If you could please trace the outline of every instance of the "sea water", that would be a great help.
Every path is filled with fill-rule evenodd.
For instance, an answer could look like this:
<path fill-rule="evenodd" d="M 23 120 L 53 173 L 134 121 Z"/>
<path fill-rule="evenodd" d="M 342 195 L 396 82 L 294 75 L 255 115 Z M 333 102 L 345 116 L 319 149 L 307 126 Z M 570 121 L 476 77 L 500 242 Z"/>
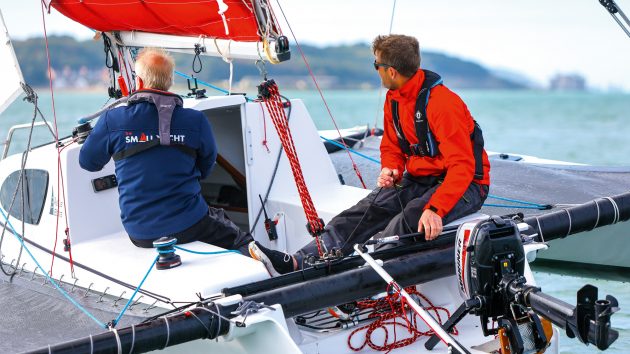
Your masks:
<path fill-rule="evenodd" d="M 467 104 L 472 114 L 482 127 L 488 150 L 537 156 L 543 158 L 598 165 L 617 166 L 630 166 L 630 94 L 619 93 L 524 91 L 494 91 L 462 90 L 457 92 Z M 303 99 L 318 129 L 334 129 L 336 125 L 341 128 L 365 125 L 382 127 L 382 103 L 385 93 L 377 90 L 357 90 L 353 91 L 327 91 L 323 93 L 329 108 L 327 109 L 317 91 L 284 91 L 287 97 Z M 536 281 L 543 291 L 570 304 L 575 304 L 575 292 L 586 283 L 598 286 L 601 299 L 607 294 L 615 295 L 620 303 L 621 311 L 612 317 L 613 328 L 620 330 L 620 337 L 606 353 L 630 353 L 630 291 L 628 283 L 570 276 L 554 273 L 536 272 Z M 47 90 L 40 89 L 39 107 L 52 125 L 56 121 L 59 137 L 67 136 L 78 119 L 99 109 L 109 101 L 103 92 L 55 92 L 55 115 L 53 115 L 50 94 Z M 0 115 L 0 136 L 4 139 L 10 126 L 32 121 L 33 106 L 19 100 Z M 15 326 L 5 323 L 0 332 L 0 352 L 15 351 L 21 341 L 28 342 L 29 331 L 25 331 L 23 326 Z M 32 297 L 32 293 L 21 293 L 0 282 L 0 307 L 6 309 L 16 307 L 15 296 Z M 594 346 L 587 347 L 561 334 L 561 353 L 593 353 L 598 351 Z M 29 130 L 16 131 L 10 151 L 14 153 L 24 150 Z M 52 134 L 45 127 L 38 127 L 33 134 L 33 146 L 50 141 Z M 41 335 L 35 342 L 43 345 L 41 334 L 44 329 L 35 322 L 26 327 Z M 50 333 L 50 344 L 64 340 Z M 46 299 L 38 299 L 31 302 L 39 304 Z M 27 348 L 34 349 L 33 340 Z"/>

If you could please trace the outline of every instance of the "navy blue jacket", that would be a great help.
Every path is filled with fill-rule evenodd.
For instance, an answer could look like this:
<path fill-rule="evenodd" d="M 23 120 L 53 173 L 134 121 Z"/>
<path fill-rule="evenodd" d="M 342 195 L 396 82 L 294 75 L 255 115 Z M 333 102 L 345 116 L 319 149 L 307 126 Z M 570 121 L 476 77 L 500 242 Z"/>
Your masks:
<path fill-rule="evenodd" d="M 210 124 L 204 114 L 198 111 L 177 106 L 174 111 L 171 122 L 171 142 L 184 144 L 196 150 L 197 158 L 171 147 L 159 146 L 115 162 L 115 170 L 118 182 L 119 200 L 122 222 L 129 236 L 135 239 L 150 240 L 182 231 L 199 221 L 208 211 L 208 207 L 201 195 L 201 189 L 199 181 L 208 175 L 216 159 L 216 145 Z M 82 147 L 79 156 L 79 163 L 82 168 L 89 171 L 99 171 L 107 164 L 113 154 L 126 149 L 141 141 L 159 138 L 158 114 L 154 104 L 147 102 L 141 102 L 135 104 L 110 110 L 102 115 Z"/>

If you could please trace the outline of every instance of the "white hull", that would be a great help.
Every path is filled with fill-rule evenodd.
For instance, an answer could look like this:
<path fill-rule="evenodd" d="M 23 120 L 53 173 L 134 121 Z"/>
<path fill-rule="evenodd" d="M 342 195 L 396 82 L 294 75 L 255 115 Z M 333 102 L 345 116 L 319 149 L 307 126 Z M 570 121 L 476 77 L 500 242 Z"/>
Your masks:
<path fill-rule="evenodd" d="M 41 218 L 29 225 L 14 217 L 8 218 L 17 233 L 49 250 L 55 248 L 59 255 L 69 257 L 62 244 L 66 216 L 72 243 L 72 257 L 75 263 L 73 275 L 69 263 L 56 256 L 51 275 L 67 284 L 62 287 L 74 297 L 86 294 L 102 306 L 104 301 L 110 301 L 112 313 L 119 312 L 156 257 L 156 250 L 135 248 L 130 242 L 120 223 L 117 190 L 111 189 L 95 193 L 91 185 L 92 179 L 112 174 L 114 170 L 112 161 L 101 171 L 93 173 L 82 170 L 78 165 L 79 145 L 71 144 L 64 148 L 59 156 L 64 180 L 57 180 L 57 151 L 53 144 L 38 148 L 30 153 L 25 169 L 47 171 L 47 185 L 37 186 L 36 179 L 32 177 L 33 189 L 40 189 L 40 199 L 30 201 L 33 207 L 42 207 Z M 280 144 L 269 123 L 267 134 L 269 153 L 261 144 L 264 132 L 263 113 L 258 103 L 246 103 L 242 96 L 228 96 L 186 101 L 185 105 L 205 112 L 212 123 L 220 153 L 246 178 L 247 209 L 226 206 L 232 219 L 244 229 L 250 229 L 260 208 L 259 195 L 264 195 L 270 182 Z M 147 293 L 136 297 L 129 315 L 142 316 L 147 308 L 158 307 L 151 312 L 172 308 L 172 302 L 196 302 L 198 293 L 205 298 L 220 295 L 222 289 L 265 279 L 270 277 L 261 263 L 234 253 L 210 256 L 178 252 L 182 256 L 183 266 L 163 271 L 153 270 L 142 287 Z M 339 353 L 352 352 L 347 345 L 348 336 L 355 328 L 319 333 L 297 326 L 292 319 L 284 320 L 280 304 L 275 304 L 277 311 L 264 310 L 248 317 L 247 328 L 236 327 L 233 322 L 228 336 L 216 342 L 199 341 L 168 349 L 173 352 Z M 294 99 L 290 123 L 307 184 L 321 217 L 326 221 L 367 194 L 367 190 L 341 185 L 330 159 L 302 102 Z M 270 247 L 293 252 L 311 240 L 304 227 L 306 222 L 287 161 L 283 154 L 267 203 L 267 213 L 280 216 L 278 241 L 268 241 L 262 222 L 258 222 L 253 233 L 255 239 Z M 446 307 L 452 312 L 462 301 L 457 292 L 454 276 L 419 285 L 419 290 L 437 305 Z M 4 263 L 18 264 L 17 268 L 28 274 L 35 269 L 35 264 L 25 252 L 17 262 L 21 247 L 16 238 L 7 233 L 1 249 Z M 467 347 L 480 345 L 492 339 L 483 337 L 477 318 L 471 316 L 459 325 L 460 334 L 457 339 Z M 221 186 L 234 186 L 235 182 L 224 170 L 216 168 L 211 176 L 201 182 L 206 200 L 214 201 Z M 0 161 L 0 184 L 8 191 L 6 184 L 20 169 L 21 155 L 14 155 Z M 51 254 L 26 243 L 27 247 L 47 273 L 53 263 Z M 196 242 L 184 247 L 197 251 L 218 251 L 218 247 Z M 396 352 L 425 352 L 421 344 L 417 343 Z M 112 281 L 88 271 L 87 267 L 97 270 L 117 280 Z M 216 301 L 239 301 L 239 296 L 224 298 Z M 556 339 L 547 353 L 556 353 Z M 445 351 L 445 346 L 438 346 L 432 353 Z M 382 333 L 375 333 L 375 341 L 383 340 Z M 7 213 L 6 197 L 2 204 L 2 211 Z M 42 270 L 37 270 L 39 279 L 43 279 Z M 533 282 L 530 272 L 527 278 Z M 405 330 L 398 329 L 401 336 Z M 130 284 L 131 288 L 119 282 Z"/>

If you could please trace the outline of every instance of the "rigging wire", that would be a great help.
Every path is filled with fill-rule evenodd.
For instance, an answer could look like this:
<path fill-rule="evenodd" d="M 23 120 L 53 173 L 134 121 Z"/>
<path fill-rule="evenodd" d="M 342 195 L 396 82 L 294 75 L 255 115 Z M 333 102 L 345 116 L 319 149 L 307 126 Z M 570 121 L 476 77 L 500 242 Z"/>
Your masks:
<path fill-rule="evenodd" d="M 483 206 L 493 207 L 512 208 L 528 209 L 543 210 L 550 210 L 555 207 L 566 206 L 571 206 L 574 204 L 545 204 L 529 202 L 521 200 L 510 198 L 503 197 L 491 194 L 488 194 L 488 198 L 496 199 L 516 203 L 521 205 L 497 204 L 484 203 Z M 319 137 L 324 140 L 343 149 L 345 149 L 350 153 L 352 153 L 364 158 L 374 163 L 381 164 L 380 160 L 371 157 L 358 152 L 333 140 L 327 139 L 321 136 Z"/>
<path fill-rule="evenodd" d="M 73 263 L 78 267 L 88 272 L 107 280 L 129 289 L 134 289 L 134 286 L 123 281 L 117 279 L 113 277 L 83 264 L 78 262 Z M 163 302 L 167 304 L 172 304 L 176 302 L 169 298 L 163 295 L 148 291 L 144 290 L 140 290 L 142 294 L 152 298 L 152 299 Z M 20 238 L 24 240 L 27 243 L 35 247 L 41 251 L 52 254 L 51 250 L 27 238 L 20 234 Z M 60 259 L 69 262 L 68 258 L 60 254 L 56 253 L 55 256 Z M 3 226 L 7 227 L 8 223 L 8 219 L 5 219 Z"/>
<path fill-rule="evenodd" d="M 61 198 L 63 194 L 64 201 L 63 205 L 66 225 L 65 229 L 67 236 L 68 245 L 71 245 L 67 216 L 67 203 L 65 203 L 65 190 L 63 178 L 61 158 L 61 152 L 59 142 L 59 137 L 54 95 L 51 60 L 47 33 L 44 2 L 41 3 L 42 22 L 44 34 L 47 60 L 47 69 L 49 80 L 49 87 L 51 94 L 52 107 L 54 122 L 55 140 L 57 151 L 57 189 L 59 196 L 57 199 L 57 213 L 55 239 L 54 248 L 55 250 L 58 242 L 59 223 Z M 69 246 L 68 250 L 70 258 L 70 266 L 71 272 L 74 277 L 74 272 L 71 248 Z M 53 251 L 53 256 L 51 260 L 50 272 L 51 276 L 54 263 L 54 249 Z M 59 192 L 63 189 L 63 193 Z"/>
<path fill-rule="evenodd" d="M 134 292 L 119 314 L 116 319 L 113 320 L 110 327 L 112 328 L 116 326 L 130 305 L 132 304 L 133 300 L 144 283 L 153 269 L 160 256 L 158 255 L 157 255 L 146 273 L 143 278 L 134 291 Z"/>
<path fill-rule="evenodd" d="M 23 182 L 27 181 L 25 169 L 28 156 L 31 149 L 32 136 L 38 112 L 38 96 L 31 87 L 26 84 L 22 84 L 22 87 L 26 94 L 25 100 L 34 104 L 34 110 L 28 137 L 26 148 L 22 154 L 19 179 L 12 197 L 11 202 L 7 211 L 7 215 L 0 238 L 0 249 L 1 249 L 8 220 L 8 216 L 12 213 L 18 192 L 20 191 L 21 212 L 22 238 L 24 237 L 25 230 L 25 226 L 24 222 L 25 218 L 25 201 L 27 196 L 25 192 L 29 187 Z M 16 269 L 10 273 L 6 271 L 0 263 L 0 268 L 5 275 L 10 276 L 12 280 L 17 271 L 17 266 L 20 262 L 23 250 L 21 246 L 16 263 Z"/>
<path fill-rule="evenodd" d="M 283 17 L 288 27 L 305 64 L 320 96 L 333 123 L 341 139 L 341 141 L 346 147 L 346 144 L 343 138 L 339 128 L 329 106 L 317 81 L 308 61 L 306 57 L 288 20 L 286 16 L 280 3 L 280 0 L 276 0 Z M 351 161 L 354 170 L 362 185 L 364 189 L 367 189 L 362 176 L 350 152 L 348 152 L 348 156 Z"/>
<path fill-rule="evenodd" d="M 379 86 L 379 93 L 378 97 L 376 113 L 374 123 L 374 128 L 378 127 L 378 122 L 379 118 L 381 115 L 381 111 L 378 107 L 382 106 L 381 105 L 382 95 L 384 86 L 380 85 Z M 389 28 L 389 32 L 387 33 L 391 34 L 392 32 L 393 25 L 396 6 L 396 1 L 398 0 L 394 0 L 391 15 Z"/>

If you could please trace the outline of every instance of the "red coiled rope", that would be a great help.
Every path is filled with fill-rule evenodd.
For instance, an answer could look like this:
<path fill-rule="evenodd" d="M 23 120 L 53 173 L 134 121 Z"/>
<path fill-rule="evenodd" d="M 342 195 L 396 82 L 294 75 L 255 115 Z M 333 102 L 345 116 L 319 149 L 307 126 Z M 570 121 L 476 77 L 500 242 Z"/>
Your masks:
<path fill-rule="evenodd" d="M 423 336 L 431 336 L 434 332 L 430 330 L 423 332 L 418 330 L 418 315 L 412 312 L 414 314 L 408 318 L 407 313 L 410 309 L 405 300 L 396 292 L 390 293 L 391 283 L 388 287 L 388 296 L 377 300 L 371 300 L 361 301 L 357 304 L 360 309 L 372 308 L 374 311 L 367 317 L 377 319 L 368 325 L 356 329 L 349 335 L 347 343 L 350 349 L 354 351 L 361 351 L 366 345 L 375 350 L 389 352 L 394 349 L 410 345 Z M 443 311 L 450 318 L 450 313 L 446 308 L 434 306 L 428 298 L 419 292 L 413 286 L 404 289 L 411 295 L 415 295 L 423 299 L 429 306 L 424 308 L 430 311 L 434 311 L 437 321 L 442 324 L 441 317 L 439 311 Z M 351 342 L 354 335 L 362 330 L 366 330 L 365 338 L 362 344 L 357 347 L 353 346 Z M 400 340 L 396 340 L 396 327 L 398 326 L 407 329 L 411 336 Z M 372 334 L 379 329 L 383 329 L 385 336 L 382 344 L 377 344 L 373 341 Z M 393 326 L 393 341 L 389 343 L 389 335 L 388 326 Z M 453 334 L 458 334 L 455 328 Z M 396 321 L 400 317 L 403 321 Z"/>
<path fill-rule="evenodd" d="M 299 160 L 292 137 L 288 120 L 286 116 L 277 84 L 272 79 L 261 84 L 261 98 L 265 105 L 273 122 L 290 165 L 305 214 L 309 231 L 316 239 L 319 255 L 323 257 L 323 253 L 318 235 L 322 232 L 324 226 L 323 221 L 318 215 L 306 184 L 304 178 Z"/>

